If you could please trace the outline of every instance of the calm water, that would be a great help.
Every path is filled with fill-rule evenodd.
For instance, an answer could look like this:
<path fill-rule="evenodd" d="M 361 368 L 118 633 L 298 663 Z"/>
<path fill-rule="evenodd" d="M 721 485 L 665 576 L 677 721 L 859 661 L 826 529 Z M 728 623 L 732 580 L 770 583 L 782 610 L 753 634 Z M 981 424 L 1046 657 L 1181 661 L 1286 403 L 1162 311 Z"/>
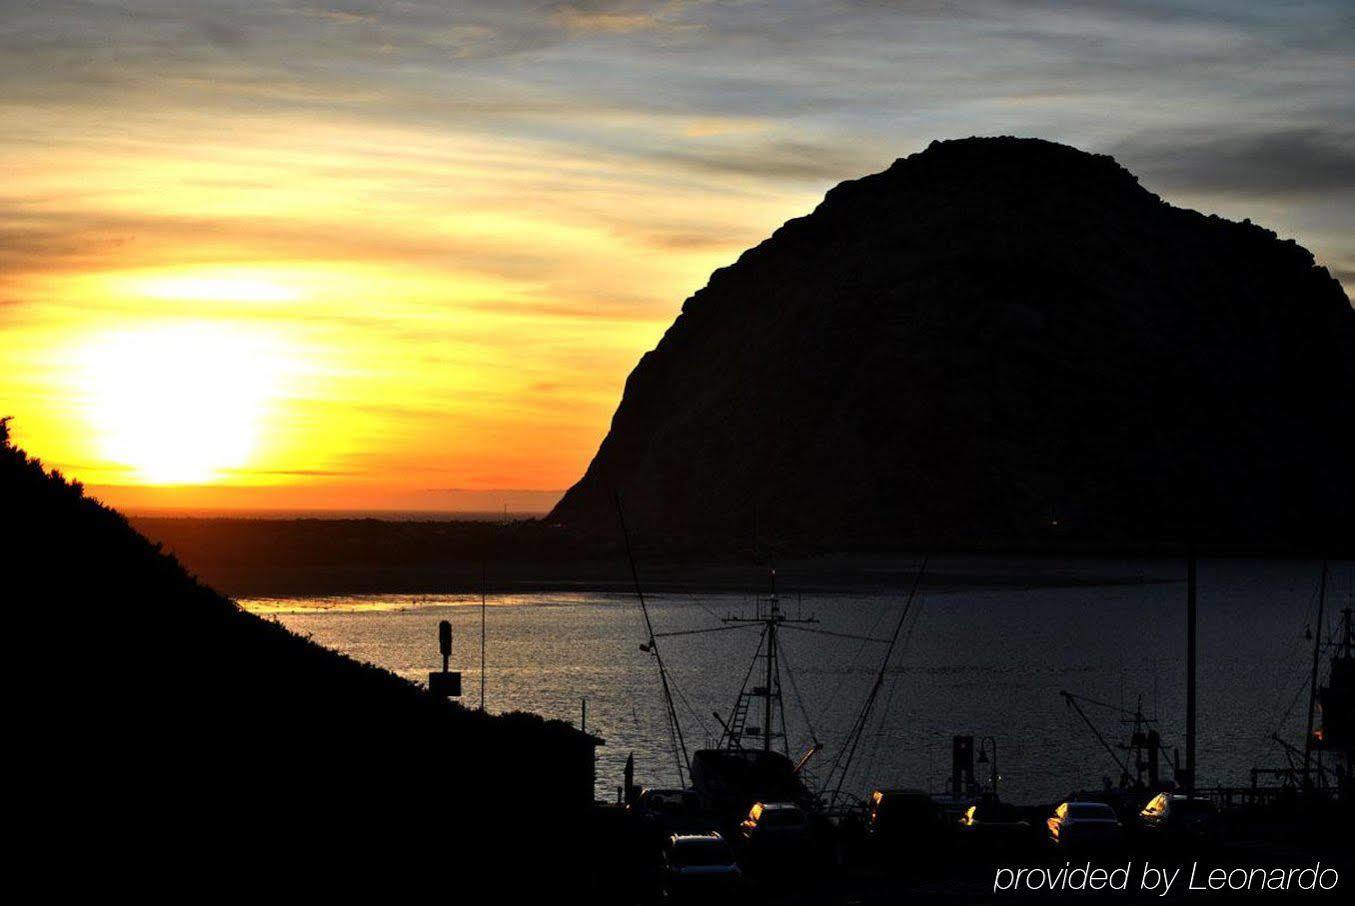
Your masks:
<path fill-rule="evenodd" d="M 1061 564 L 1063 574 L 1106 579 L 1107 584 L 1077 587 L 958 587 L 921 593 L 893 666 L 847 786 L 862 792 L 881 784 L 941 789 L 948 773 L 950 737 L 958 733 L 996 736 L 1004 795 L 1015 801 L 1048 800 L 1117 772 L 1108 756 L 1058 694 L 1060 689 L 1131 707 L 1141 694 L 1146 713 L 1157 713 L 1166 745 L 1183 745 L 1184 579 L 1181 564 L 1156 561 Z M 599 752 L 598 795 L 613 799 L 627 753 L 635 752 L 638 778 L 650 785 L 676 782 L 654 661 L 638 648 L 645 631 L 633 597 L 607 594 L 553 593 L 489 597 L 487 703 L 490 711 L 525 710 L 578 723 L 581 698 L 588 700 L 588 728 L 608 741 Z M 1270 734 L 1301 739 L 1312 650 L 1303 633 L 1314 620 L 1319 567 L 1311 563 L 1206 562 L 1200 565 L 1199 763 L 1202 783 L 1244 784 L 1251 765 L 1283 762 Z M 457 642 L 452 662 L 463 671 L 467 704 L 479 704 L 479 598 L 466 596 L 365 596 L 342 598 L 251 599 L 242 604 L 326 645 L 418 681 L 437 664 L 436 625 L 451 620 Z M 790 679 L 783 679 L 793 758 L 809 745 L 810 727 L 827 748 L 816 763 L 824 771 L 879 668 L 880 645 L 785 630 L 781 638 Z M 719 733 L 711 711 L 728 714 L 757 644 L 756 628 L 660 640 L 679 695 L 679 712 L 691 749 Z M 797 594 L 782 590 L 783 610 L 816 615 L 826 631 L 879 636 L 891 632 L 907 589 L 892 594 Z M 656 632 L 707 628 L 729 613 L 751 613 L 751 599 L 734 595 L 655 595 L 649 599 Z M 1328 613 L 1348 604 L 1355 568 L 1336 563 L 1329 586 Z M 970 560 L 945 563 L 946 573 L 1020 574 L 1020 565 Z M 1114 742 L 1127 735 L 1116 714 L 1092 707 L 1087 712 Z"/>

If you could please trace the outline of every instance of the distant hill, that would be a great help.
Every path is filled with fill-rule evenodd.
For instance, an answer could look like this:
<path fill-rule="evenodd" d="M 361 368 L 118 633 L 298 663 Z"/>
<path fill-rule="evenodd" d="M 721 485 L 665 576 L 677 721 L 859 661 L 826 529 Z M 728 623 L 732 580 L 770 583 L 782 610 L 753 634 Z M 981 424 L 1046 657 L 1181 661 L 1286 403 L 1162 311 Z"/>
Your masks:
<path fill-rule="evenodd" d="M 6 524 L 5 567 L 11 650 L 31 659 L 22 685 L 9 690 L 20 721 L 10 723 L 12 743 L 27 760 L 22 783 L 41 796 L 35 824 L 20 823 L 35 840 L 47 833 L 99 838 L 97 855 L 142 882 L 165 882 L 162 861 L 184 870 L 198 864 L 217 890 L 277 871 L 279 859 L 294 860 L 290 883 L 313 890 L 379 888 L 386 894 L 423 879 L 421 860 L 493 870 L 501 861 L 541 863 L 568 850 L 549 838 L 553 831 L 578 828 L 593 802 L 592 748 L 585 736 L 568 725 L 525 714 L 489 716 L 432 698 L 420 688 L 382 669 L 342 656 L 256 617 L 199 583 L 118 515 L 10 443 L 6 423 L 0 419 L 0 499 Z M 519 818 L 510 805 L 526 795 L 532 803 L 534 833 L 503 841 Z M 429 618 L 429 666 L 437 663 L 436 620 Z"/>
<path fill-rule="evenodd" d="M 671 547 L 732 547 L 780 543 L 813 549 L 1160 548 L 1192 535 L 1200 543 L 1283 549 L 1349 543 L 1355 499 L 1355 315 L 1339 283 L 1302 248 L 1258 226 L 1171 207 L 1111 159 L 1036 139 L 977 138 L 937 143 L 877 174 L 841 184 L 808 216 L 790 221 L 691 296 L 661 341 L 632 371 L 607 435 L 584 475 L 546 520 L 580 534 L 615 536 L 614 492 L 621 492 L 634 534 Z"/>

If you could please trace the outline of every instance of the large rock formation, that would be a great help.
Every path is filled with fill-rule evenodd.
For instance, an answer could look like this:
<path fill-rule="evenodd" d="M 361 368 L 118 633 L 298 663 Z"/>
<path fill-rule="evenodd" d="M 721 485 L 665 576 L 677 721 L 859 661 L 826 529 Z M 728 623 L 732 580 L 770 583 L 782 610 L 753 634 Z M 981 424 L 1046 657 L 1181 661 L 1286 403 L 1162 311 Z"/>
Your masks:
<path fill-rule="evenodd" d="M 631 373 L 610 430 L 586 473 L 553 511 L 549 520 L 584 533 L 616 536 L 614 493 L 621 492 L 633 532 L 669 544 L 719 548 L 778 539 L 813 548 L 857 549 L 877 546 L 1074 548 L 1168 546 L 1191 534 L 1198 542 L 1301 547 L 1349 540 L 1355 500 L 1355 315 L 1340 285 L 1301 247 L 1259 227 L 1169 206 L 1110 158 L 1039 140 L 999 138 L 938 142 L 882 172 L 835 187 L 811 215 L 790 221 L 686 301 L 678 319 Z"/>

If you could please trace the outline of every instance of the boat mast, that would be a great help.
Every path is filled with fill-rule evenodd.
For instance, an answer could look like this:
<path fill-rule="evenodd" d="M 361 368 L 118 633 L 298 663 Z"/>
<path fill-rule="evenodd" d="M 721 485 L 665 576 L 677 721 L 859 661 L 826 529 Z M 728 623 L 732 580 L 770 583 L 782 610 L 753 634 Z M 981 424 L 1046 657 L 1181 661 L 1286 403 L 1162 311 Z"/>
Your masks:
<path fill-rule="evenodd" d="M 769 619 L 768 624 L 767 650 L 765 680 L 767 693 L 764 699 L 764 718 L 763 751 L 770 751 L 771 745 L 772 716 L 773 708 L 773 681 L 776 674 L 776 619 Z M 769 603 L 769 610 L 773 613 L 779 612 L 779 608 L 776 602 L 774 587 L 774 578 L 775 574 L 773 569 L 773 588 L 772 599 Z"/>
<path fill-rule="evenodd" d="M 1305 789 L 1311 788 L 1311 763 L 1315 709 L 1317 697 L 1318 677 L 1328 573 L 1328 561 L 1324 559 L 1322 565 L 1316 626 L 1315 633 L 1306 730 L 1304 744 L 1304 759 L 1303 776 Z"/>
<path fill-rule="evenodd" d="M 721 720 L 729 748 L 742 748 L 741 739 L 746 735 L 760 738 L 763 751 L 771 751 L 774 737 L 781 736 L 783 743 L 783 751 L 789 756 L 784 704 L 780 679 L 779 630 L 783 624 L 791 624 L 800 628 L 799 624 L 811 624 L 819 622 L 814 616 L 790 618 L 781 611 L 775 588 L 775 571 L 771 570 L 772 593 L 764 599 L 765 607 L 759 605 L 752 617 L 728 616 L 721 621 L 733 629 L 740 625 L 759 624 L 763 626 L 762 638 L 749 671 L 750 678 L 758 657 L 764 657 L 763 685 L 747 690 L 747 678 L 728 722 Z M 754 732 L 744 733 L 745 721 L 750 699 L 763 698 L 763 725 Z M 773 729 L 778 711 L 780 716 L 780 731 Z"/>

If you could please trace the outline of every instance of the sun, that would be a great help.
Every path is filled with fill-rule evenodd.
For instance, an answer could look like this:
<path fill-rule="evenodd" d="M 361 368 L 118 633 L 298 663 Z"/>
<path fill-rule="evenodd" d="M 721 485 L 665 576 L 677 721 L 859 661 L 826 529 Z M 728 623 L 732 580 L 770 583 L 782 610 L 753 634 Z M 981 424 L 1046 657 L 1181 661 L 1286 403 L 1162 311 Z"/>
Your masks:
<path fill-rule="evenodd" d="M 151 325 L 99 334 L 81 349 L 79 376 L 89 424 L 103 459 L 132 471 L 140 484 L 212 484 L 249 464 L 258 447 L 265 421 L 283 393 L 282 371 L 287 352 L 274 336 L 226 323 L 192 322 Z"/>

